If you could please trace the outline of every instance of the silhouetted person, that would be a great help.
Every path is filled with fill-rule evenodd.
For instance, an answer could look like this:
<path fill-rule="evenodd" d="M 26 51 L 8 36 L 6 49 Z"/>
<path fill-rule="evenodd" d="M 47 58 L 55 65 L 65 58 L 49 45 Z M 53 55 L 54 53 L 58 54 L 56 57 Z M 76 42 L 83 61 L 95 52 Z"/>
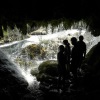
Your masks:
<path fill-rule="evenodd" d="M 77 77 L 77 71 L 78 65 L 78 61 L 77 54 L 78 56 L 77 43 L 77 39 L 74 37 L 72 37 L 71 40 L 71 42 L 73 46 L 71 54 L 71 71 L 74 77 L 75 80 Z"/>
<path fill-rule="evenodd" d="M 70 45 L 68 41 L 69 40 L 65 40 L 63 41 L 64 47 L 64 52 L 65 56 L 66 66 L 68 75 L 69 77 L 70 67 L 70 56 L 71 54 Z"/>
<path fill-rule="evenodd" d="M 65 89 L 65 85 L 66 71 L 66 65 L 64 51 L 64 46 L 62 45 L 60 45 L 58 49 L 59 49 L 59 51 L 57 55 L 58 67 L 59 78 L 58 83 L 58 88 L 59 90 L 61 85 L 63 88 L 64 89 Z"/>
<path fill-rule="evenodd" d="M 78 50 L 78 60 L 79 58 L 78 63 L 79 64 L 78 67 L 81 67 L 82 62 L 86 55 L 86 45 L 84 41 L 83 40 L 84 38 L 81 34 L 79 37 L 79 41 L 77 42 Z"/>

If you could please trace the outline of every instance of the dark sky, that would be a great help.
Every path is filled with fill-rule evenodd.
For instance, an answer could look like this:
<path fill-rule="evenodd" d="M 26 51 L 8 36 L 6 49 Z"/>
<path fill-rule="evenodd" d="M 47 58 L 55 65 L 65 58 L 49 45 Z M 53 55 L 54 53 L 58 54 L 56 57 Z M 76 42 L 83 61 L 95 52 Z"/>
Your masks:
<path fill-rule="evenodd" d="M 41 19 L 58 18 L 63 17 L 70 18 L 74 18 L 85 17 L 90 16 L 94 14 L 99 15 L 100 9 L 100 3 L 96 0 L 92 1 L 94 0 L 52 0 L 54 1 L 50 0 L 1 0 L 0 7 L 0 13 L 1 11 L 0 15 L 8 16 L 9 17 L 14 17 L 12 16 L 16 17 L 25 18 L 25 17 L 35 19 Z"/>

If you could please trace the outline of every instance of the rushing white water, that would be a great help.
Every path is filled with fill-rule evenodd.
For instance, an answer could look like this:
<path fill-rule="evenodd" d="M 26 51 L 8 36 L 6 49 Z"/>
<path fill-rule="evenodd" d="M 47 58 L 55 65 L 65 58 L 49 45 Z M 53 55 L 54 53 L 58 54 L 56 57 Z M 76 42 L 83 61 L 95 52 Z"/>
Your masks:
<path fill-rule="evenodd" d="M 29 86 L 34 88 L 35 86 L 33 85 L 38 84 L 40 83 L 38 81 L 37 83 L 36 77 L 35 77 L 30 74 L 31 70 L 37 70 L 39 65 L 43 60 L 40 61 L 38 58 L 36 61 L 31 61 L 29 57 L 28 56 L 27 51 L 25 55 L 21 55 L 19 56 L 20 53 L 22 49 L 28 46 L 28 45 L 35 44 L 39 44 L 45 47 L 48 52 L 47 57 L 45 60 L 50 59 L 56 59 L 57 49 L 58 49 L 58 45 L 62 44 L 62 42 L 64 39 L 68 39 L 69 43 L 71 38 L 72 37 L 76 37 L 78 40 L 79 35 L 83 35 L 84 37 L 84 41 L 86 42 L 87 48 L 87 53 L 91 48 L 92 47 L 99 42 L 100 38 L 100 36 L 96 37 L 95 38 L 92 34 L 91 36 L 91 32 L 89 32 L 85 29 L 81 30 L 81 33 L 80 30 L 76 29 L 73 29 L 69 30 L 61 30 L 63 31 L 52 33 L 54 34 L 49 33 L 46 35 L 30 35 L 30 38 L 24 39 L 26 40 L 17 41 L 10 43 L 2 45 L 0 45 L 0 49 L 5 53 L 6 53 L 11 60 L 15 63 L 18 67 L 22 74 L 25 78 L 29 84 Z M 19 58 L 23 60 L 23 62 L 25 62 L 23 65 L 25 67 L 21 67 L 20 64 L 15 62 L 16 58 Z M 34 64 L 30 67 L 31 66 L 27 66 L 26 62 L 30 62 L 28 61 L 30 61 Z M 44 43 L 46 40 L 47 44 Z"/>
<path fill-rule="evenodd" d="M 56 32 L 52 34 L 43 35 L 39 35 L 35 36 L 34 35 L 27 39 L 26 38 L 27 42 L 28 43 L 24 44 L 23 48 L 27 46 L 28 45 L 35 43 L 39 43 L 43 41 L 44 40 L 53 40 L 57 41 L 59 37 L 60 38 L 64 39 L 69 38 L 70 38 L 70 34 L 71 36 L 75 36 L 75 32 L 76 34 L 80 31 L 78 30 L 64 30 L 60 32 Z M 85 30 L 84 32 L 82 32 L 84 35 Z"/>
<path fill-rule="evenodd" d="M 8 58 L 10 57 L 8 57 L 4 54 L 5 53 L 0 50 L 0 63 L 1 61 L 0 65 L 0 69 L 4 70 L 7 69 L 11 72 L 13 73 L 11 74 L 17 78 L 19 78 L 19 79 L 24 81 L 24 77 L 21 73 L 20 67 L 18 67 Z"/>
<path fill-rule="evenodd" d="M 69 40 L 73 37 L 76 37 L 78 40 L 79 35 L 83 35 L 84 36 L 84 40 L 87 45 L 87 52 L 95 45 L 99 42 L 100 38 L 100 36 L 96 37 L 95 37 L 90 33 L 92 32 L 89 32 L 85 29 L 81 30 L 81 33 L 80 30 L 76 29 L 73 29 L 69 30 L 65 30 L 58 32 L 52 33 L 54 34 L 40 35 L 31 35 L 30 38 L 26 39 L 27 43 L 26 41 L 22 47 L 23 48 L 27 47 L 28 45 L 35 44 L 39 44 L 40 42 L 40 44 L 45 41 L 49 41 L 48 42 L 49 45 L 51 41 L 53 41 L 57 44 L 62 44 L 62 42 L 64 39 L 68 39 L 69 43 L 71 41 Z"/>

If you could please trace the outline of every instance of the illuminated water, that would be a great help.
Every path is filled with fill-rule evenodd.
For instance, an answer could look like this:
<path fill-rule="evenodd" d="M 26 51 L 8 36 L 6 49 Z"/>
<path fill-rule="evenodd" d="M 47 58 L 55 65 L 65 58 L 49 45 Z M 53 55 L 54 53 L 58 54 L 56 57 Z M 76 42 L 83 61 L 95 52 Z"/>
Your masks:
<path fill-rule="evenodd" d="M 84 41 L 86 42 L 87 48 L 87 53 L 91 48 L 92 47 L 99 42 L 100 38 L 100 36 L 96 37 L 95 38 L 92 34 L 91 36 L 91 32 L 89 32 L 85 29 L 81 30 L 81 33 L 80 30 L 74 29 L 75 30 L 71 29 L 73 30 L 63 30 L 59 32 L 54 32 L 53 34 L 49 33 L 46 35 L 30 35 L 30 38 L 24 40 L 18 41 L 17 41 L 10 43 L 2 45 L 0 45 L 0 48 L 19 69 L 22 74 L 25 78 L 29 84 L 29 89 L 31 86 L 31 89 L 36 87 L 39 84 L 39 82 L 37 82 L 36 77 L 31 75 L 31 73 L 30 75 L 31 70 L 36 70 L 37 72 L 39 64 L 45 60 L 54 59 L 56 59 L 56 55 L 58 50 L 58 46 L 61 44 L 64 39 L 68 39 L 69 43 L 72 36 L 73 38 L 73 36 L 77 38 L 77 40 L 80 34 L 84 36 Z M 45 47 L 48 52 L 47 57 L 43 60 L 39 60 L 37 56 L 35 60 L 31 60 L 29 56 L 28 55 L 27 51 L 25 55 L 23 55 L 19 56 L 22 49 L 32 44 L 39 44 Z M 15 62 L 16 58 L 21 58 L 25 63 L 23 65 L 20 65 L 17 61 L 17 63 Z M 29 66 L 26 63 L 27 62 L 31 62 L 33 64 Z M 46 42 L 47 44 L 44 43 Z M 35 84 L 36 86 L 34 86 Z"/>

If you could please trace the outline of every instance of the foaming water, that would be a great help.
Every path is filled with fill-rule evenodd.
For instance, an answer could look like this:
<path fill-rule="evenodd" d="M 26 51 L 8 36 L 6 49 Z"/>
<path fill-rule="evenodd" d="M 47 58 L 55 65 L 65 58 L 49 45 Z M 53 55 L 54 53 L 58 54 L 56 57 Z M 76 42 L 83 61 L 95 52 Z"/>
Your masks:
<path fill-rule="evenodd" d="M 14 70 L 16 70 L 18 74 L 17 73 L 16 76 L 17 78 L 17 74 L 20 78 L 20 76 L 24 77 L 27 81 L 29 85 L 29 87 L 27 88 L 31 89 L 38 88 L 38 86 L 39 82 L 37 81 L 36 77 L 31 75 L 31 70 L 37 70 L 40 63 L 41 63 L 45 60 L 49 60 L 52 59 L 56 60 L 57 59 L 56 54 L 57 56 L 57 50 L 59 45 L 63 43 L 61 42 L 65 39 L 68 39 L 69 43 L 72 36 L 73 38 L 73 36 L 77 38 L 78 40 L 79 35 L 83 35 L 84 37 L 84 41 L 86 42 L 87 48 L 87 52 L 96 44 L 100 41 L 100 36 L 96 37 L 95 38 L 92 34 L 91 36 L 91 32 L 89 32 L 85 29 L 80 31 L 81 30 L 76 29 L 72 29 L 70 30 L 63 30 L 59 32 L 56 32 L 52 34 L 51 33 L 46 35 L 31 35 L 30 38 L 20 41 L 18 41 L 11 43 L 3 45 L 0 46 L 1 50 L 5 52 L 3 53 L 6 53 L 9 58 L 7 59 L 11 59 L 11 61 L 15 63 L 16 67 L 14 67 Z M 30 61 L 35 65 L 29 66 L 27 68 L 27 65 L 23 65 L 23 67 L 22 67 L 17 63 L 15 61 L 17 57 L 19 57 L 19 55 L 22 49 L 30 45 L 33 44 L 39 44 L 45 47 L 48 52 L 47 51 L 46 57 L 48 57 L 43 60 L 36 59 L 35 61 L 31 61 L 30 59 L 27 55 L 28 55 L 26 51 L 26 55 L 25 55 L 20 56 L 21 59 L 27 59 L 23 62 L 27 62 Z M 47 44 L 44 43 L 44 41 L 47 41 Z M 10 64 L 7 65 L 12 68 L 12 67 L 8 65 Z M 26 56 L 26 58 L 24 57 Z"/>
<path fill-rule="evenodd" d="M 21 72 L 24 77 L 27 81 L 29 85 L 28 84 L 28 89 L 31 90 L 38 89 L 39 83 L 36 78 L 36 77 L 31 75 L 30 70 L 31 72 L 31 69 L 27 69 L 26 71 L 23 69 L 21 69 Z"/>
<path fill-rule="evenodd" d="M 13 77 L 14 75 L 15 77 L 20 79 L 21 80 L 25 79 L 24 78 L 24 77 L 21 72 L 20 68 L 15 65 L 9 58 L 9 56 L 8 58 L 6 54 L 5 56 L 5 53 L 1 51 L 1 48 L 0 50 L 0 60 L 1 64 L 0 62 L 0 68 L 3 70 L 7 69 L 8 70 L 12 73 Z"/>
<path fill-rule="evenodd" d="M 13 76 L 17 78 L 22 81 L 25 81 L 25 79 L 27 83 L 28 81 L 28 87 L 26 87 L 30 90 L 38 89 L 39 82 L 37 81 L 36 77 L 31 75 L 30 73 L 31 69 L 28 69 L 26 70 L 23 68 L 18 67 L 18 65 L 12 62 L 12 60 L 6 55 L 5 54 L 5 53 L 0 50 L 0 69 L 5 70 L 6 69 L 10 71 L 12 75 Z"/>
<path fill-rule="evenodd" d="M 76 34 L 80 31 L 76 29 L 72 30 L 74 29 L 70 30 L 65 30 L 58 32 L 52 33 L 54 34 L 40 35 L 31 35 L 31 37 L 25 40 L 28 41 L 23 45 L 22 49 L 23 48 L 34 43 L 37 44 L 38 44 L 44 40 L 57 40 L 59 38 L 71 38 L 69 37 L 75 35 L 76 32 Z M 83 34 L 86 32 L 84 31 L 81 33 Z"/>

